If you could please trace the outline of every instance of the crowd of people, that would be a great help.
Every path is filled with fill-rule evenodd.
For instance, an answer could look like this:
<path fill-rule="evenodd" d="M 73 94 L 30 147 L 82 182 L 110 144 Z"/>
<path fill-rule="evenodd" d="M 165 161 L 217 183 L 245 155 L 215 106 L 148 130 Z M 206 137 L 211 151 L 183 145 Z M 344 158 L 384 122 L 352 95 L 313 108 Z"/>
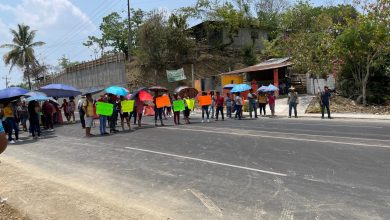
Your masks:
<path fill-rule="evenodd" d="M 122 130 L 131 130 L 132 119 L 134 125 L 141 127 L 142 118 L 146 106 L 154 106 L 154 112 L 155 126 L 165 126 L 164 121 L 169 117 L 174 117 L 174 125 L 181 125 L 181 114 L 183 114 L 184 124 L 190 124 L 190 112 L 193 111 L 188 104 L 187 100 L 191 100 L 188 96 L 182 97 L 175 93 L 171 95 L 166 92 L 161 92 L 155 91 L 153 102 L 146 103 L 137 97 L 134 101 L 134 107 L 132 112 L 123 112 L 121 105 L 122 101 L 127 99 L 123 96 L 118 96 L 110 94 L 101 95 L 97 100 L 93 99 L 91 94 L 83 95 L 76 105 L 74 97 L 70 97 L 69 100 L 63 98 L 61 106 L 56 100 L 48 100 L 43 102 L 35 101 L 26 102 L 20 100 L 6 103 L 1 109 L 0 116 L 2 119 L 2 124 L 8 136 L 9 143 L 22 142 L 19 138 L 20 126 L 24 132 L 29 132 L 34 139 L 41 137 L 41 127 L 50 132 L 54 131 L 54 125 L 63 123 L 63 114 L 69 124 L 76 122 L 75 111 L 79 111 L 81 126 L 85 129 L 85 133 L 88 138 L 94 136 L 91 132 L 95 119 L 99 121 L 99 127 L 100 135 L 106 135 L 118 132 L 117 127 L 119 120 Z M 219 92 L 213 92 L 207 93 L 203 92 L 201 96 L 211 96 L 211 104 L 200 106 L 201 110 L 201 123 L 210 122 L 210 119 L 220 120 L 224 121 L 225 118 L 242 120 L 244 107 L 246 102 L 240 92 L 232 94 L 228 93 L 224 95 Z M 247 95 L 247 105 L 250 118 L 256 118 L 267 115 L 267 105 L 270 111 L 270 117 L 275 117 L 275 107 L 276 97 L 274 92 L 255 92 L 251 89 Z M 287 103 L 289 107 L 289 117 L 298 117 L 297 112 L 297 106 L 299 102 L 298 94 L 292 86 L 287 95 Z M 176 111 L 173 105 L 157 108 L 156 98 L 168 95 L 172 103 L 179 100 L 183 100 L 185 106 L 184 110 Z M 330 90 L 326 86 L 320 97 L 320 101 L 323 119 L 325 110 L 327 110 L 328 118 L 330 118 L 329 100 L 331 96 Z M 109 103 L 113 105 L 113 112 L 111 116 L 99 115 L 96 114 L 96 102 Z"/>
<path fill-rule="evenodd" d="M 0 107 L 1 111 L 0 112 L 1 124 L 8 136 L 8 142 L 12 144 L 23 141 L 18 137 L 21 131 L 30 133 L 33 139 L 37 139 L 41 137 L 41 132 L 42 128 L 50 132 L 54 132 L 54 125 L 59 125 L 64 123 L 61 115 L 65 115 L 68 123 L 72 123 L 71 118 L 76 123 L 75 110 L 76 105 L 74 101 L 74 97 L 70 97 L 69 102 L 65 98 L 62 105 L 59 105 L 57 99 L 42 101 L 37 101 L 33 100 L 28 102 L 20 99 L 2 104 Z"/>

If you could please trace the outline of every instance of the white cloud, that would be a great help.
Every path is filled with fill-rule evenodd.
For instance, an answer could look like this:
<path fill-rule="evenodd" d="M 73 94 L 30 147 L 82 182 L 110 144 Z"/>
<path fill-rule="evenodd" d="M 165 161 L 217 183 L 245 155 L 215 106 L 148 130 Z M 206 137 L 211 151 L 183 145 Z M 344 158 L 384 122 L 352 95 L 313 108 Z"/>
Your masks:
<path fill-rule="evenodd" d="M 82 43 L 80 39 L 85 38 L 92 32 L 96 31 L 97 27 L 88 16 L 69 0 L 23 0 L 19 1 L 7 1 L 7 3 L 0 3 L 0 45 L 4 43 L 9 43 L 11 39 L 10 28 L 15 29 L 18 24 L 23 23 L 30 26 L 34 30 L 38 30 L 35 41 L 43 41 L 47 44 L 36 51 L 38 58 L 43 57 L 47 59 L 43 62 L 54 64 L 58 58 L 65 49 L 69 49 L 68 42 L 74 42 L 78 40 Z M 4 74 L 4 66 L 1 58 L 5 52 L 4 48 L 0 50 L 0 75 Z M 22 74 L 15 69 L 13 72 L 13 80 L 21 79 Z M 3 83 L 0 77 L 0 89 Z M 65 44 L 58 48 L 54 47 L 61 44 Z"/>
<path fill-rule="evenodd" d="M 0 11 L 8 12 L 13 14 L 14 18 L 13 23 L 24 23 L 30 26 L 35 29 L 46 31 L 48 29 L 52 30 L 55 29 L 64 29 L 73 27 L 82 24 L 85 30 L 94 30 L 96 27 L 86 14 L 81 11 L 81 10 L 68 0 L 23 0 L 22 2 L 14 6 L 10 5 L 0 4 Z"/>

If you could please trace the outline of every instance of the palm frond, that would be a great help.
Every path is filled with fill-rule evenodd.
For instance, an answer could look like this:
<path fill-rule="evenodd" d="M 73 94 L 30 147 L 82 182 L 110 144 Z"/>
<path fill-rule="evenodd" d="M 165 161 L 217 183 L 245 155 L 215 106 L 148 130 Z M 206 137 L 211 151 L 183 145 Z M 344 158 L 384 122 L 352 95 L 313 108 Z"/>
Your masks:
<path fill-rule="evenodd" d="M 4 45 L 0 45 L 0 48 L 5 48 L 14 49 L 19 48 L 19 45 L 11 44 L 2 44 Z"/>
<path fill-rule="evenodd" d="M 42 46 L 46 44 L 45 42 L 40 41 L 38 42 L 34 42 L 28 45 L 30 47 Z"/>

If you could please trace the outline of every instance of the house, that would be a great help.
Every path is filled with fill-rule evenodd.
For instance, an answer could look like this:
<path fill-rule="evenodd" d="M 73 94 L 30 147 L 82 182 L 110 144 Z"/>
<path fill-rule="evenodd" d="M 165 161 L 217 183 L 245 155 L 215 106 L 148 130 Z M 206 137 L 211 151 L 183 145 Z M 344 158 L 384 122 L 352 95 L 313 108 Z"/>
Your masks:
<path fill-rule="evenodd" d="M 208 47 L 209 48 L 217 48 L 223 45 L 228 45 L 231 41 L 228 33 L 228 29 L 223 27 L 222 23 L 217 21 L 204 21 L 194 26 L 189 29 L 191 35 L 195 40 L 198 43 Z M 240 28 L 234 37 L 233 42 L 227 47 L 233 49 L 240 49 L 246 45 L 254 45 L 255 50 L 261 50 L 263 47 L 262 41 L 268 37 L 267 32 L 263 30 L 254 28 Z"/>
<path fill-rule="evenodd" d="M 284 85 L 281 93 L 285 92 L 284 88 L 289 86 L 291 84 L 290 71 L 290 67 L 294 64 L 290 61 L 290 57 L 284 58 L 274 58 L 249 67 L 220 74 L 221 78 L 222 85 L 246 83 L 250 83 L 253 89 L 256 90 L 262 85 L 267 85 L 272 84 L 278 87 L 281 85 Z"/>

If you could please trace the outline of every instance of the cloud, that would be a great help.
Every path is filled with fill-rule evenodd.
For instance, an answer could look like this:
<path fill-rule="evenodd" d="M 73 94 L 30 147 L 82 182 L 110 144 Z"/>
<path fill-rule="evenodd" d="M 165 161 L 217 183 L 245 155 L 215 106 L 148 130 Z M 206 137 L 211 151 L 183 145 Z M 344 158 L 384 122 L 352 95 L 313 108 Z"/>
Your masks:
<path fill-rule="evenodd" d="M 22 23 L 30 26 L 32 30 L 37 30 L 36 41 L 45 41 L 46 45 L 36 50 L 36 56 L 46 58 L 45 62 L 52 63 L 56 61 L 60 54 L 65 49 L 70 47 L 66 45 L 69 42 L 86 38 L 92 32 L 96 31 L 97 27 L 88 16 L 69 0 L 16 0 L 5 3 L 0 3 L 0 44 L 9 43 L 13 39 L 9 31 L 10 28 L 15 29 L 17 25 Z M 0 49 L 0 75 L 3 75 L 5 71 L 3 62 L 1 58 L 6 51 L 5 49 Z M 22 77 L 21 72 L 16 69 L 13 72 L 13 80 L 19 81 Z M 2 87 L 3 81 L 0 77 L 0 87 Z M 61 44 L 65 44 L 58 48 L 54 47 Z"/>
<path fill-rule="evenodd" d="M 57 31 L 61 29 L 65 30 L 81 24 L 83 25 L 85 31 L 95 30 L 96 28 L 94 24 L 87 15 L 83 12 L 71 2 L 68 0 L 23 0 L 22 2 L 14 6 L 10 5 L 0 4 L 0 11 L 11 13 L 14 18 L 12 22 L 14 26 L 18 23 L 23 23 L 28 25 L 35 29 L 44 31 L 53 30 Z"/>

